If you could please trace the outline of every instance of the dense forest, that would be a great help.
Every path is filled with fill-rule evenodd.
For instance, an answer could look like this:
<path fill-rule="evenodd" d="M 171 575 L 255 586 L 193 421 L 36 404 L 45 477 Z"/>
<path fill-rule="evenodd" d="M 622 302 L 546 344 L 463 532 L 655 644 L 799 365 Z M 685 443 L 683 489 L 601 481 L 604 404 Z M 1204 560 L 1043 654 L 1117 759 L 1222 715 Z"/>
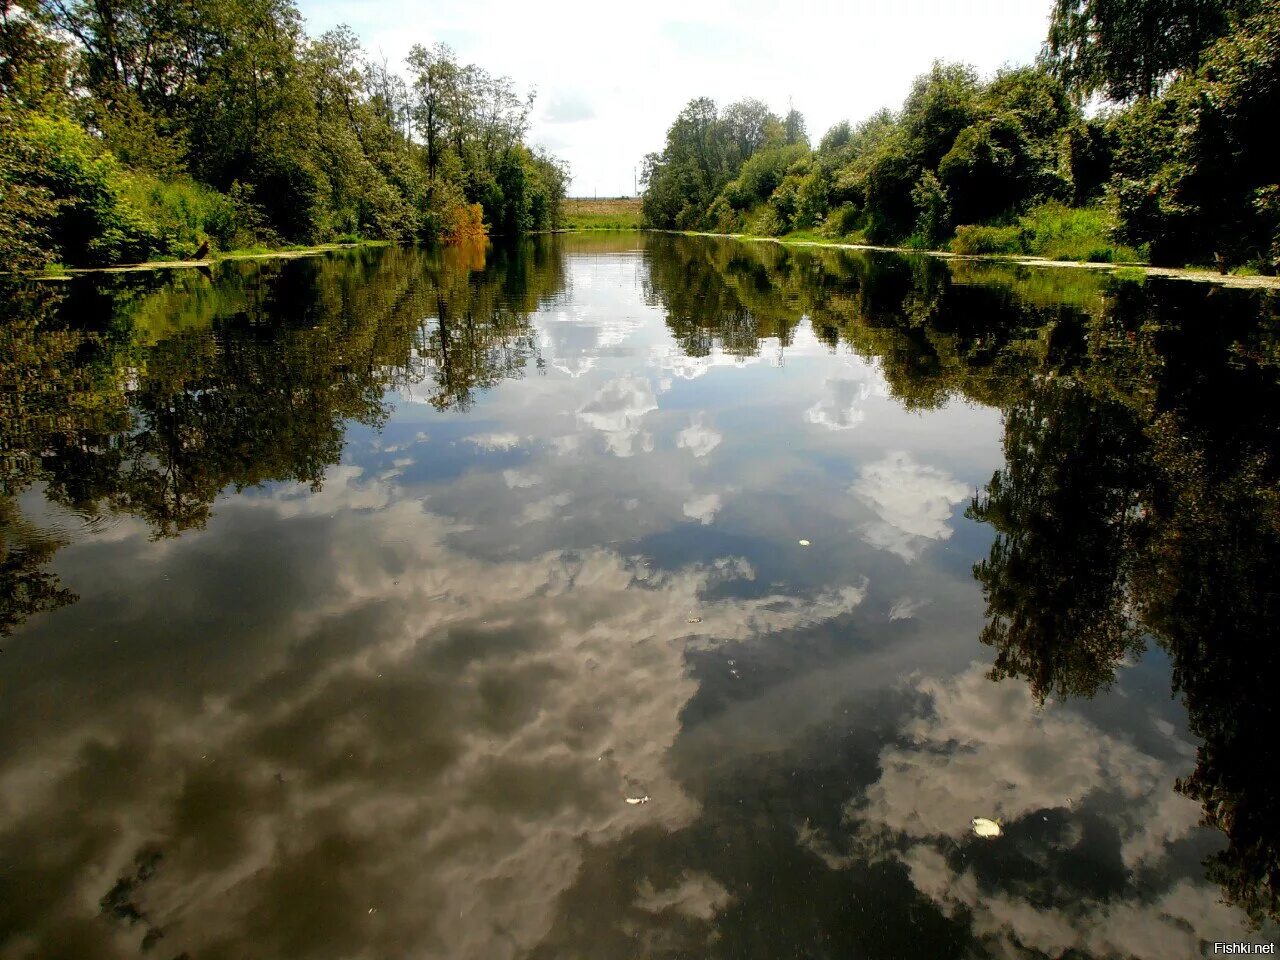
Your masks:
<path fill-rule="evenodd" d="M 780 118 L 759 100 L 745 99 L 722 109 L 709 99 L 692 99 L 670 126 L 663 150 L 645 158 L 644 217 L 649 227 L 775 236 L 792 234 L 973 253 L 1035 254 L 1063 259 L 1211 265 L 1275 273 L 1280 262 L 1280 172 L 1270 147 L 1275 119 L 1280 113 L 1280 5 L 1272 0 L 1055 0 L 1047 37 L 1037 64 L 1002 70 L 987 80 L 965 65 L 937 63 L 919 78 L 899 111 L 884 110 L 856 125 L 838 123 L 812 148 L 798 112 Z"/>
<path fill-rule="evenodd" d="M 486 230 L 508 235 L 551 226 L 558 220 L 568 172 L 560 162 L 524 144 L 532 98 L 519 95 L 511 79 L 459 61 L 447 46 L 414 47 L 403 70 L 370 57 L 346 27 L 310 39 L 291 0 L 0 0 L 0 259 L 8 269 L 50 264 L 93 265 L 188 257 L 213 250 L 362 239 L 411 240 L 474 235 Z"/>

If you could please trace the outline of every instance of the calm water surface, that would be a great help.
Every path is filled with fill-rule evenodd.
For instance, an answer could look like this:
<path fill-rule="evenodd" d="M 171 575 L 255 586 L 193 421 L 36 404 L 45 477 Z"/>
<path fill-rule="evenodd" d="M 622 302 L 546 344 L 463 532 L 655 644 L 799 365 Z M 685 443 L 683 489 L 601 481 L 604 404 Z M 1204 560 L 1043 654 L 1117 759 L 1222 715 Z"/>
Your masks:
<path fill-rule="evenodd" d="M 1280 352 L 1275 295 L 1179 282 L 627 234 L 549 238 L 507 250 L 386 250 L 19 287 L 3 295 L 0 368 L 0 958 L 753 958 L 1196 957 L 1218 940 L 1272 941 L 1277 910 L 1277 563 L 1280 559 Z M 1001 837 L 975 837 L 972 817 L 999 819 Z"/>

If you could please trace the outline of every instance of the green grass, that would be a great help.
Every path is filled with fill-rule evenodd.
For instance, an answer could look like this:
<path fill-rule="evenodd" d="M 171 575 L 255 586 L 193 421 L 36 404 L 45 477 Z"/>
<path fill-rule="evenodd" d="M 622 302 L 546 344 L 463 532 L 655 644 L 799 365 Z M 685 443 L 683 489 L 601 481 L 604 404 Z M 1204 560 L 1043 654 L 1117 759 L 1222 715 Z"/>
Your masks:
<path fill-rule="evenodd" d="M 783 235 L 780 239 L 787 242 L 839 243 L 844 241 L 832 238 L 812 228 L 791 231 Z"/>
<path fill-rule="evenodd" d="M 1140 250 L 1113 241 L 1114 221 L 1108 210 L 1098 205 L 1075 208 L 1056 202 L 1048 202 L 1033 208 L 1018 218 L 1015 223 L 959 226 L 949 246 L 954 253 L 968 254 L 1028 255 L 1054 260 L 1107 263 L 1139 262 L 1144 259 Z"/>
<path fill-rule="evenodd" d="M 564 201 L 563 228 L 571 230 L 634 230 L 640 228 L 642 219 L 640 200 L 635 198 L 622 198 L 598 200 L 570 198 Z"/>

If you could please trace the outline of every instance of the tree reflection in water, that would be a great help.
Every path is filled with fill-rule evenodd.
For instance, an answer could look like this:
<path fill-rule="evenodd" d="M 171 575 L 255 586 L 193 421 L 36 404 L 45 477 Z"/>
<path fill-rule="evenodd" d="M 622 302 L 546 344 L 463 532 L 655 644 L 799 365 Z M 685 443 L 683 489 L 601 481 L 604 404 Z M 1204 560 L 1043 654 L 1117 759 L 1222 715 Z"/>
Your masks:
<path fill-rule="evenodd" d="M 1178 784 L 1229 841 L 1206 865 L 1215 882 L 1256 921 L 1277 917 L 1279 796 L 1273 783 L 1278 605 L 1274 574 L 1280 563 L 1280 366 L 1274 297 L 1180 283 L 1099 278 L 1084 271 L 1043 271 L 654 235 L 646 241 L 646 299 L 662 308 L 670 334 L 686 355 L 755 356 L 767 338 L 786 351 L 805 322 L 827 346 L 846 345 L 876 364 L 894 398 L 910 409 L 930 410 L 958 397 L 1002 410 L 1005 464 L 973 499 L 967 516 L 988 525 L 995 539 L 974 572 L 988 606 L 981 640 L 994 649 L 993 680 L 1023 679 L 1037 699 L 1093 696 L 1152 641 L 1167 652 L 1199 746 L 1194 768 Z M 9 289 L 0 306 L 0 633 L 75 599 L 47 568 L 62 539 L 20 515 L 19 496 L 38 486 L 55 505 L 85 517 L 138 516 L 156 538 L 206 525 L 220 493 L 282 480 L 320 487 L 342 452 L 349 423 L 378 426 L 388 417 L 388 391 L 402 391 L 441 410 L 469 408 L 484 391 L 540 365 L 530 315 L 566 288 L 564 254 L 556 241 L 508 251 L 383 249 L 284 263 L 224 264 L 216 274 L 138 275 Z M 682 841 L 636 833 L 626 855 L 661 872 L 661 846 L 689 842 L 695 872 L 669 875 L 667 885 L 728 918 L 714 955 L 784 950 L 819 931 L 847 948 L 901 956 L 903 926 L 880 930 L 827 914 L 854 897 L 911 904 L 913 937 L 946 956 L 964 951 L 962 922 L 937 912 L 896 865 L 844 865 L 818 893 L 791 888 L 784 904 L 754 872 L 760 862 L 726 856 L 724 836 L 737 830 L 767 847 L 770 870 L 786 871 L 795 837 L 765 833 L 728 784 L 701 798 L 710 813 Z M 627 889 L 629 862 L 601 854 L 587 859 L 580 885 Z M 873 772 L 877 756 L 861 752 L 808 772 L 816 799 L 838 765 Z M 760 787 L 767 796 L 794 797 L 794 770 Z M 135 910 L 127 884 L 103 911 Z M 815 803 L 792 817 L 807 824 L 830 814 Z M 753 887 L 763 891 L 728 904 L 726 891 Z M 139 862 L 135 885 L 146 883 L 155 861 Z M 777 907 L 765 926 L 752 919 L 770 903 Z"/>
<path fill-rule="evenodd" d="M 1038 698 L 1090 697 L 1113 682 L 1117 668 L 1154 640 L 1172 657 L 1174 687 L 1187 707 L 1192 732 L 1202 739 L 1194 769 L 1177 788 L 1203 805 L 1205 822 L 1223 831 L 1229 846 L 1207 862 L 1208 873 L 1254 921 L 1280 918 L 1280 796 L 1272 772 L 1280 763 L 1274 690 L 1280 675 L 1280 454 L 1280 315 L 1275 294 L 1226 290 L 1178 281 L 1129 281 L 1068 270 L 1028 271 L 982 264 L 790 249 L 772 245 L 720 245 L 666 236 L 655 241 L 654 295 L 668 307 L 673 334 L 686 349 L 704 349 L 712 341 L 756 350 L 761 336 L 782 337 L 806 316 L 820 337 L 878 361 L 894 396 L 910 407 L 934 408 L 956 395 L 1003 410 L 1005 465 L 975 498 L 966 514 L 996 531 L 990 554 L 973 569 L 988 605 L 982 640 L 997 652 L 991 679 L 1023 678 Z M 708 296 L 718 309 L 703 314 L 682 305 L 690 295 Z"/>

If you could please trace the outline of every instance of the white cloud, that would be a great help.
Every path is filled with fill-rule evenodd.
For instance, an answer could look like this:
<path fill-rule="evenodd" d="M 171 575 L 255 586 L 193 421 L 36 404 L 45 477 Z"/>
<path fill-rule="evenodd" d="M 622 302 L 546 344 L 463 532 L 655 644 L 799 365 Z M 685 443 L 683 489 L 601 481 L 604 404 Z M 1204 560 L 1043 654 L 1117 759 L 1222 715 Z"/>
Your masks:
<path fill-rule="evenodd" d="M 689 425 L 678 433 L 676 437 L 676 446 L 682 449 L 688 449 L 697 458 L 705 457 L 717 447 L 723 439 L 721 434 L 713 428 L 704 424 L 702 415 L 697 415 Z"/>
<path fill-rule="evenodd" d="M 1057 811 L 1067 826 L 1051 844 L 1074 847 L 1084 836 L 1071 818 L 1087 810 L 1118 833 L 1122 860 L 1130 870 L 1146 865 L 1159 873 L 1174 843 L 1197 829 L 1200 806 L 1172 790 L 1177 765 L 1144 752 L 1127 739 L 1106 732 L 1064 705 L 1038 705 L 1025 683 L 992 683 L 979 663 L 949 679 L 916 678 L 911 685 L 926 705 L 880 753 L 880 776 L 847 811 L 861 848 L 841 858 L 813 830 L 801 831 L 801 842 L 836 867 L 867 856 L 901 857 L 915 886 L 950 915 L 965 915 L 988 955 L 1021 958 L 1023 949 L 1058 956 L 1075 951 L 1088 956 L 1131 956 L 1145 960 L 1197 954 L 1200 939 L 1220 939 L 1242 928 L 1242 915 L 1220 903 L 1219 890 L 1204 879 L 1169 876 L 1165 889 L 1149 899 L 1117 894 L 1102 902 L 1085 893 L 1056 890 L 1049 899 L 1072 896 L 1071 907 L 1047 907 L 1016 885 L 1008 889 L 981 886 L 968 858 L 947 857 L 942 853 L 967 840 L 972 816 L 998 817 L 1006 823 L 1006 842 L 1026 852 L 1035 841 L 1008 838 L 1009 826 L 1039 811 Z M 1052 888 L 1061 879 L 1047 872 L 1032 883 Z"/>
<path fill-rule="evenodd" d="M 982 666 L 976 664 L 950 681 L 921 678 L 913 686 L 928 698 L 930 712 L 907 723 L 901 735 L 910 746 L 890 747 L 881 754 L 882 776 L 867 792 L 866 819 L 914 837 L 966 836 L 973 815 L 1012 820 L 1036 810 L 1077 805 L 1094 790 L 1104 787 L 1134 799 L 1150 794 L 1165 773 L 1164 765 L 1122 740 L 1107 736 L 1074 713 L 1049 707 L 1039 710 L 1025 683 L 992 684 Z"/>
<path fill-rule="evenodd" d="M 649 913 L 659 914 L 672 911 L 696 920 L 708 921 L 732 902 L 733 898 L 725 888 L 713 878 L 705 874 L 685 872 L 679 883 L 668 889 L 656 890 L 646 877 L 638 887 L 636 906 Z"/>
<path fill-rule="evenodd" d="M 592 399 L 579 409 L 578 416 L 583 422 L 601 432 L 611 453 L 620 457 L 629 457 L 638 449 L 646 452 L 654 449 L 652 436 L 641 431 L 641 423 L 646 414 L 659 408 L 649 380 L 632 376 L 625 376 L 609 382 L 596 393 Z"/>
<path fill-rule="evenodd" d="M 489 433 L 477 434 L 466 437 L 465 441 L 474 445 L 480 449 L 488 452 L 503 451 L 509 450 L 521 444 L 521 437 L 513 433 L 507 432 L 491 432 Z"/>
<path fill-rule="evenodd" d="M 862 423 L 866 417 L 866 401 L 873 396 L 884 396 L 887 391 L 883 378 L 875 367 L 868 364 L 860 367 L 851 375 L 829 378 L 823 384 L 824 396 L 804 412 L 806 422 L 837 430 L 850 429 Z"/>
<path fill-rule="evenodd" d="M 576 123 L 594 118 L 596 114 L 592 105 L 586 97 L 573 93 L 554 94 L 541 116 L 544 122 L 550 124 L 557 124 Z"/>
<path fill-rule="evenodd" d="M 905 619 L 912 619 L 917 611 L 930 603 L 929 599 L 919 599 L 907 597 L 903 597 L 894 601 L 889 612 L 890 621 Z"/>
<path fill-rule="evenodd" d="M 722 504 L 721 497 L 715 492 L 694 497 L 683 504 L 684 516 L 697 520 L 704 525 L 712 523 L 716 514 L 721 508 Z"/>
<path fill-rule="evenodd" d="M 689 380 L 697 379 L 706 374 L 716 367 L 729 367 L 740 368 L 761 363 L 763 359 L 758 355 L 745 356 L 727 353 L 720 349 L 714 349 L 706 356 L 690 356 L 677 347 L 665 346 L 656 350 L 650 363 L 664 373 L 670 375 L 663 380 L 674 378 Z"/>
<path fill-rule="evenodd" d="M 874 509 L 879 519 L 867 525 L 862 532 L 867 541 L 911 561 L 920 555 L 930 541 L 946 540 L 952 535 L 949 523 L 953 506 L 969 496 L 968 488 L 943 471 L 931 466 L 916 463 L 908 453 L 896 452 L 863 468 L 860 477 L 849 490 Z"/>
<path fill-rule="evenodd" d="M 522 489 L 537 486 L 540 482 L 540 476 L 526 471 L 507 469 L 502 474 L 505 485 L 510 489 Z"/>
<path fill-rule="evenodd" d="M 327 473 L 322 502 L 312 503 L 292 485 L 228 502 L 206 534 L 172 542 L 170 565 L 124 563 L 129 599 L 98 610 L 101 626 L 164 622 L 166 631 L 195 638 L 227 608 L 249 609 L 244 583 L 279 582 L 278 552 L 291 556 L 287 590 L 271 593 L 271 627 L 249 614 L 222 620 L 215 647 L 146 643 L 148 671 L 178 675 L 193 656 L 209 656 L 197 691 L 180 684 L 140 686 L 124 680 L 140 667 L 115 660 L 119 676 L 87 675 L 73 682 L 54 729 L 36 714 L 0 759 L 0 850 L 39 849 L 42 870 L 57 871 L 58 897 L 32 899 L 24 921 L 35 934 L 29 952 L 41 953 L 39 930 L 58 936 L 87 914 L 95 948 L 104 958 L 135 956 L 143 929 L 98 918 L 95 906 L 118 877 L 131 874 L 138 849 L 158 843 L 163 865 L 131 895 L 172 952 L 242 954 L 388 956 L 412 942 L 422 958 L 524 956 L 549 933 L 563 892 L 578 879 L 585 851 L 645 828 L 677 829 L 693 820 L 699 806 L 668 769 L 667 756 L 697 685 L 684 659 L 690 644 L 706 645 L 806 626 L 846 614 L 863 600 L 863 586 L 804 596 L 707 599 L 716 583 L 753 576 L 748 564 L 730 559 L 663 572 L 603 547 L 502 562 L 477 558 L 453 547 L 460 527 L 398 494 L 394 485 L 341 466 Z M 689 873 L 669 889 L 639 889 L 643 909 L 705 919 L 729 901 L 711 878 Z M 206 570 L 204 590 L 176 608 L 155 580 L 182 563 Z M 281 551 L 242 552 L 243 537 L 265 530 Z M 694 608 L 702 618 L 695 637 L 685 621 Z M 640 791 L 653 799 L 640 807 L 623 802 Z M 85 795 L 95 797 L 92 818 L 79 809 Z M 147 791 L 121 788 L 122 773 Z"/>

